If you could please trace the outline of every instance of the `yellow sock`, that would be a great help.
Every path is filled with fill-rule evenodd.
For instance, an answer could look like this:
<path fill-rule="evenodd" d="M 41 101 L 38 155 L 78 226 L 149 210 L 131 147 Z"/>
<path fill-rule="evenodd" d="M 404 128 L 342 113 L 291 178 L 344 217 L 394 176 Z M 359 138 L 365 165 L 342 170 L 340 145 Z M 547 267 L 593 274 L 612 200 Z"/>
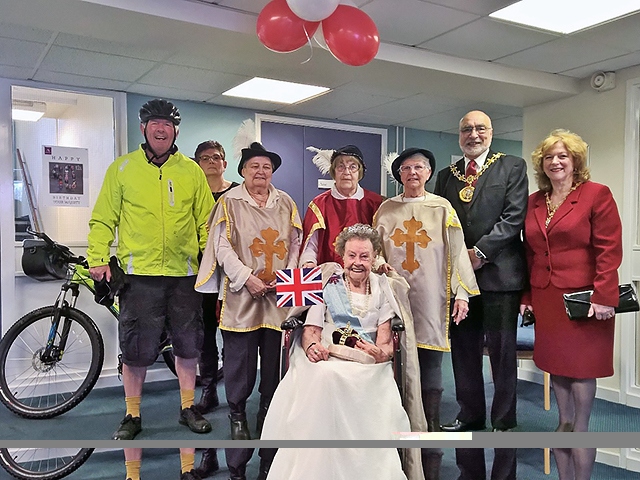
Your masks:
<path fill-rule="evenodd" d="M 189 472 L 194 469 L 195 461 L 195 453 L 184 453 L 180 452 L 181 469 L 181 473 Z"/>
<path fill-rule="evenodd" d="M 184 409 L 189 407 L 193 405 L 194 403 L 195 394 L 195 390 L 182 390 L 181 388 L 180 392 L 181 404 L 181 408 Z"/>
<path fill-rule="evenodd" d="M 136 396 L 134 397 L 125 397 L 126 409 L 126 413 L 131 415 L 133 417 L 140 417 L 140 412 L 141 396 Z"/>
<path fill-rule="evenodd" d="M 134 480 L 140 480 L 141 460 L 132 460 L 130 461 L 125 461 L 125 464 L 127 479 Z"/>

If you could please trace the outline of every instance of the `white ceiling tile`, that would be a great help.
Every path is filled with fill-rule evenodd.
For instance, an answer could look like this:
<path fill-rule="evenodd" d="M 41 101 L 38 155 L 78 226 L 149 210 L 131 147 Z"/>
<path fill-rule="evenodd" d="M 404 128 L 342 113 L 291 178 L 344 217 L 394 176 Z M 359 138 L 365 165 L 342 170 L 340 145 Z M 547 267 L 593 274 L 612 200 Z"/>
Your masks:
<path fill-rule="evenodd" d="M 361 111 L 372 106 L 379 105 L 389 102 L 392 98 L 367 94 L 362 92 L 342 90 L 333 90 L 322 96 L 294 105 L 282 107 L 279 111 L 295 115 L 301 115 L 335 119 L 350 114 Z"/>
<path fill-rule="evenodd" d="M 178 100 L 204 101 L 210 98 L 212 96 L 207 93 L 192 91 L 181 88 L 164 87 L 155 85 L 150 85 L 139 83 L 137 83 L 126 89 L 127 92 L 161 98 L 170 98 Z"/>
<path fill-rule="evenodd" d="M 50 30 L 46 30 L 7 23 L 0 22 L 0 37 L 17 39 L 20 40 L 25 40 L 47 44 L 54 32 Z"/>
<path fill-rule="evenodd" d="M 17 67 L 4 65 L 0 65 L 0 77 L 8 78 L 21 79 L 29 79 L 31 75 L 33 69 L 31 68 Z"/>
<path fill-rule="evenodd" d="M 221 95 L 216 95 L 214 98 L 207 99 L 207 103 L 210 103 L 218 105 L 227 106 L 265 112 L 275 112 L 282 108 L 283 104 L 250 99 L 232 97 Z"/>
<path fill-rule="evenodd" d="M 425 94 L 419 94 L 406 98 L 392 101 L 376 107 L 370 108 L 360 112 L 363 115 L 371 114 L 378 117 L 386 118 L 386 123 L 394 125 L 408 121 L 447 111 L 460 106 L 460 102 L 458 101 L 447 103 L 443 100 L 433 98 Z"/>
<path fill-rule="evenodd" d="M 93 77 L 132 82 L 139 78 L 154 66 L 154 62 L 126 57 L 63 47 L 52 46 L 43 61 L 40 68 L 47 71 L 72 74 L 85 75 L 89 74 Z"/>
<path fill-rule="evenodd" d="M 133 44 L 129 44 L 121 43 L 71 34 L 61 33 L 56 38 L 54 45 L 108 54 L 154 61 L 163 61 L 167 56 L 167 52 L 160 49 L 143 48 Z"/>
<path fill-rule="evenodd" d="M 394 0 L 392 1 L 377 1 L 366 5 L 361 9 L 372 18 L 378 29 L 381 42 L 399 43 L 412 46 L 423 43 L 427 40 L 479 18 L 477 15 L 451 9 L 440 5 L 436 5 L 416 0 Z"/>
<path fill-rule="evenodd" d="M 523 125 L 522 116 L 511 116 L 497 119 L 492 119 L 492 126 L 494 130 L 494 135 L 512 132 L 516 131 L 520 131 L 523 129 Z"/>
<path fill-rule="evenodd" d="M 107 79 L 67 73 L 61 72 L 55 72 L 39 69 L 33 79 L 37 81 L 47 82 L 54 84 L 103 89 L 111 90 L 124 91 L 129 84 L 128 82 Z"/>
<path fill-rule="evenodd" d="M 150 85 L 166 86 L 171 85 L 197 92 L 205 92 L 209 93 L 209 98 L 215 94 L 221 93 L 232 87 L 249 79 L 248 77 L 227 74 L 214 71 L 182 66 L 164 64 L 158 66 L 141 78 L 138 82 Z"/>
<path fill-rule="evenodd" d="M 215 4 L 243 11 L 253 12 L 258 14 L 270 0 L 214 0 L 216 1 L 208 0 L 203 0 L 202 3 L 206 3 Z"/>
<path fill-rule="evenodd" d="M 640 50 L 640 12 L 615 21 L 607 23 L 597 27 L 573 34 L 577 40 L 585 40 L 594 43 L 607 45 L 630 51 Z"/>
<path fill-rule="evenodd" d="M 0 64 L 10 66 L 35 68 L 39 58 L 46 48 L 46 44 L 0 37 Z"/>
<path fill-rule="evenodd" d="M 466 107 L 460 107 L 447 111 L 402 123 L 400 126 L 430 130 L 440 132 L 445 132 L 457 134 L 459 121 L 470 109 L 468 106 Z"/>
<path fill-rule="evenodd" d="M 562 72 L 607 59 L 630 53 L 619 48 L 610 47 L 606 45 L 589 42 L 584 40 L 569 36 L 555 40 L 503 58 L 496 60 L 497 63 L 524 68 L 530 68 L 533 64 L 537 70 L 552 73 Z"/>
<path fill-rule="evenodd" d="M 517 0 L 472 0 L 474 1 L 466 0 L 421 0 L 426 2 L 440 5 L 464 11 L 481 15 L 488 15 L 509 5 L 515 2 Z"/>
<path fill-rule="evenodd" d="M 434 51 L 464 58 L 470 58 L 490 61 L 546 42 L 558 38 L 558 35 L 527 29 L 486 18 L 482 18 L 453 31 L 444 34 L 434 39 L 421 44 L 420 47 Z M 509 41 L 504 40 L 509 37 Z"/>
<path fill-rule="evenodd" d="M 640 65 L 640 52 L 634 53 L 615 58 L 610 59 L 600 62 L 598 62 L 581 67 L 565 71 L 560 73 L 578 78 L 588 78 L 596 72 L 599 71 L 614 71 L 625 68 L 630 65 Z"/>

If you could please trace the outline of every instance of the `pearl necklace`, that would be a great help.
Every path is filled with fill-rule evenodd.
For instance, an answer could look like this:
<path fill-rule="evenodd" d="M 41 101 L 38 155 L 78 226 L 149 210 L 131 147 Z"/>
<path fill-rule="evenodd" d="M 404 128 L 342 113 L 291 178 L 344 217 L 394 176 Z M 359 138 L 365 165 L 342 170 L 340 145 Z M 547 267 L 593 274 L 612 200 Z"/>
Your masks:
<path fill-rule="evenodd" d="M 363 316 L 368 312 L 371 294 L 371 290 L 370 283 L 369 279 L 367 277 L 366 283 L 365 292 L 366 301 L 366 305 L 364 309 L 358 308 L 359 306 L 354 305 L 351 288 L 352 284 L 346 275 L 345 276 L 346 287 L 347 292 L 347 296 L 350 304 L 353 310 L 358 309 Z M 357 315 L 356 311 L 352 312 Z"/>

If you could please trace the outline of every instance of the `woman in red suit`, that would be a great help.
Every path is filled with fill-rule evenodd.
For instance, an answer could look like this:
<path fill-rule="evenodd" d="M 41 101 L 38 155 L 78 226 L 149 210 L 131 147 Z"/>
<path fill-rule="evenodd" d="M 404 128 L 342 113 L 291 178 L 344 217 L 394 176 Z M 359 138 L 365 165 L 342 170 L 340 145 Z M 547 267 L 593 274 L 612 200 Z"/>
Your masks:
<path fill-rule="evenodd" d="M 523 296 L 521 314 L 528 307 L 536 316 L 535 330 L 534 361 L 539 368 L 550 373 L 559 413 L 558 431 L 586 432 L 596 391 L 596 378 L 613 375 L 614 307 L 618 305 L 618 269 L 622 259 L 622 227 L 616 204 L 608 187 L 591 181 L 586 164 L 588 145 L 577 135 L 565 130 L 554 130 L 533 152 L 532 159 L 539 190 L 530 196 L 525 224 L 525 241 L 530 279 L 530 291 Z M 553 449 L 561 479 L 589 479 L 595 458 L 595 449 Z M 564 308 L 562 293 L 593 289 L 588 318 L 575 321 L 569 319 Z"/>

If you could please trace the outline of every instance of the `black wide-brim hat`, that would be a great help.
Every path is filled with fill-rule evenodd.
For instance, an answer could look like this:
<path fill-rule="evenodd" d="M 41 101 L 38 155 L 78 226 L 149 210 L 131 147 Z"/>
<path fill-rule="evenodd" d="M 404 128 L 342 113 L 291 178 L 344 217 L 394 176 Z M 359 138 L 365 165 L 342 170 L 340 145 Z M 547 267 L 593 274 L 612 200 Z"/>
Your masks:
<path fill-rule="evenodd" d="M 421 154 L 425 156 L 429 161 L 431 169 L 431 174 L 427 182 L 431 180 L 434 175 L 436 167 L 436 162 L 434 154 L 429 150 L 412 147 L 404 150 L 398 156 L 393 162 L 391 167 L 393 176 L 397 181 L 398 183 L 402 184 L 399 169 L 403 161 L 411 157 L 416 154 Z"/>
<path fill-rule="evenodd" d="M 364 161 L 363 153 L 357 146 L 353 145 L 347 145 L 334 150 L 334 151 L 331 157 L 331 163 L 333 164 L 334 160 L 339 156 L 351 156 L 357 158 L 362 166 L 363 172 L 366 171 L 366 165 Z"/>
<path fill-rule="evenodd" d="M 282 162 L 281 157 L 276 153 L 268 151 L 258 142 L 254 142 L 247 148 L 243 148 L 241 151 L 241 158 L 238 167 L 238 172 L 242 177 L 242 170 L 245 163 L 251 158 L 260 156 L 263 157 L 268 157 L 272 163 L 273 171 L 274 172 L 279 168 Z"/>

